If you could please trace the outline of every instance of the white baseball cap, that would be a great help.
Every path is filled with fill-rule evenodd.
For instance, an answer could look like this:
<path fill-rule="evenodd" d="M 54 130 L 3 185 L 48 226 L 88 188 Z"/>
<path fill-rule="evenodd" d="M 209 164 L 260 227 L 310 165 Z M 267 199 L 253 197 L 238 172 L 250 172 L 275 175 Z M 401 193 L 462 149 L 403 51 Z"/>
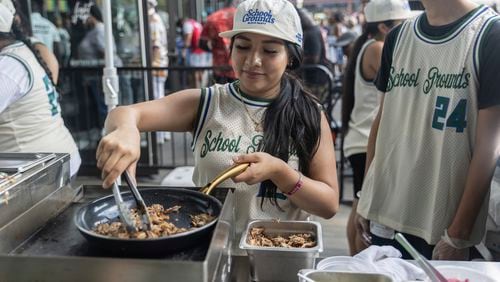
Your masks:
<path fill-rule="evenodd" d="M 288 0 L 246 0 L 238 5 L 234 18 L 233 28 L 232 30 L 219 33 L 219 37 L 230 38 L 238 34 L 246 32 L 261 34 L 285 40 L 296 44 L 302 47 L 303 33 L 299 16 L 294 6 Z"/>
<path fill-rule="evenodd" d="M 413 17 L 421 13 L 421 11 L 411 11 L 409 3 L 405 0 L 372 0 L 368 2 L 364 10 L 365 16 L 367 22 L 381 22 L 389 20 L 394 20 L 405 19 Z"/>
<path fill-rule="evenodd" d="M 14 6 L 11 0 L 0 0 L 0 32 L 10 32 L 11 30 L 14 17 L 16 11 Z"/>

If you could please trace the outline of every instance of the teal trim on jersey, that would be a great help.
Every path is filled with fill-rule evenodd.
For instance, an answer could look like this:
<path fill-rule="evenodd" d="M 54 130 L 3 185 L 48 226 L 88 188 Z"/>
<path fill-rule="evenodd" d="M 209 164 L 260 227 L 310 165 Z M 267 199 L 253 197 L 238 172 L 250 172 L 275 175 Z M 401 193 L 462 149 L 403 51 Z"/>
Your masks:
<path fill-rule="evenodd" d="M 235 81 L 235 82 L 229 84 L 229 90 L 230 94 L 238 100 L 241 101 L 246 104 L 252 106 L 261 107 L 265 107 L 269 106 L 274 99 L 268 99 L 258 98 L 247 95 L 244 93 L 240 91 L 238 91 L 239 85 L 239 81 Z"/>
<path fill-rule="evenodd" d="M 473 59 L 474 71 L 477 79 L 479 79 L 479 74 L 480 76 L 479 69 L 479 64 L 481 60 L 485 34 L 488 34 L 489 31 L 495 22 L 500 20 L 500 16 L 496 15 L 494 15 L 485 21 L 485 22 L 481 28 L 474 44 L 473 57 Z"/>
<path fill-rule="evenodd" d="M 26 93 L 23 93 L 23 96 L 27 94 L 32 90 L 34 83 L 34 76 L 32 71 L 27 62 L 22 58 L 17 55 L 15 55 L 11 53 L 2 53 L 0 56 L 7 56 L 19 61 L 25 68 L 27 70 L 28 74 L 29 81 L 29 85 L 28 89 Z"/>
<path fill-rule="evenodd" d="M 207 115 L 210 104 L 212 93 L 212 89 L 210 88 L 202 88 L 201 91 L 200 103 L 198 107 L 198 111 L 197 118 L 195 125 L 195 130 L 193 136 L 193 140 L 191 144 L 191 148 L 193 152 L 194 152 L 197 140 L 206 120 Z"/>
<path fill-rule="evenodd" d="M 427 43 L 434 44 L 442 44 L 452 40 L 453 39 L 466 28 L 467 25 L 469 24 L 481 14 L 490 9 L 484 5 L 480 5 L 480 6 L 471 11 L 460 23 L 446 34 L 439 36 L 433 36 L 425 34 L 421 29 L 421 20 L 424 15 L 419 16 L 415 21 L 413 28 L 418 38 L 423 41 Z"/>

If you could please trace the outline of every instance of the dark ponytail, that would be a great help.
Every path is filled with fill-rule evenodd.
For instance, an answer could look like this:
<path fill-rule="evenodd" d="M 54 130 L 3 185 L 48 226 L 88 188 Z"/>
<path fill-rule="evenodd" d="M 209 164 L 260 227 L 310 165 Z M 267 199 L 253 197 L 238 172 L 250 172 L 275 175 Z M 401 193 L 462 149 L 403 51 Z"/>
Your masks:
<path fill-rule="evenodd" d="M 299 164 L 298 168 L 306 177 L 309 173 L 310 163 L 318 148 L 321 131 L 321 113 L 318 100 L 314 95 L 305 90 L 299 78 L 287 71 L 286 71 L 282 78 L 280 95 L 270 104 L 266 110 L 264 117 L 264 136 L 261 146 L 261 151 L 268 153 L 281 159 L 286 162 L 288 162 L 290 154 L 296 154 L 299 160 Z M 292 70 L 300 67 L 302 60 L 302 54 L 301 50 L 297 45 L 286 42 L 285 44 L 291 60 L 288 70 Z M 268 180 L 261 183 L 261 188 L 266 196 L 270 196 L 271 202 L 281 210 L 277 202 L 277 187 L 272 181 Z M 263 204 L 265 197 L 261 198 L 261 208 Z"/>
<path fill-rule="evenodd" d="M 363 34 L 359 36 L 355 42 L 344 74 L 343 81 L 342 104 L 341 116 L 342 124 L 342 132 L 345 136 L 349 128 L 349 122 L 350 118 L 354 105 L 354 90 L 356 67 L 357 60 L 360 52 L 363 46 L 368 39 L 372 38 L 377 35 L 379 31 L 378 26 L 380 23 L 384 24 L 389 27 L 392 27 L 394 25 L 394 21 L 390 20 L 388 21 L 367 23 L 364 28 Z"/>
<path fill-rule="evenodd" d="M 297 155 L 299 161 L 298 170 L 306 176 L 308 176 L 311 161 L 318 148 L 321 131 L 321 115 L 320 104 L 316 97 L 305 89 L 300 79 L 292 71 L 297 69 L 301 66 L 303 57 L 302 49 L 298 46 L 292 43 L 285 41 L 285 46 L 289 56 L 289 64 L 281 80 L 281 88 L 280 93 L 266 109 L 263 122 L 264 136 L 259 146 L 259 151 L 264 152 L 279 158 L 285 162 L 288 162 L 290 153 Z M 277 201 L 277 187 L 272 181 L 268 180 L 261 183 L 261 188 L 264 194 L 261 200 L 261 209 L 265 198 L 270 198 L 271 203 L 281 210 Z M 234 43 L 234 36 L 230 45 L 230 52 L 232 52 Z"/>

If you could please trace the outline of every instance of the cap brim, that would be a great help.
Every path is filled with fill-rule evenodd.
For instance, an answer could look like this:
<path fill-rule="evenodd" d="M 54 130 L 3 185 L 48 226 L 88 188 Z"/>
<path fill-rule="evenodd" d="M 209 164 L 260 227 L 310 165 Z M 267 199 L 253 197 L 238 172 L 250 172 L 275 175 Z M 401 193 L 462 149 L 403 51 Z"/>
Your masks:
<path fill-rule="evenodd" d="M 262 35 L 264 35 L 280 39 L 297 44 L 296 42 L 293 42 L 286 38 L 281 37 L 271 32 L 253 29 L 237 29 L 239 30 L 235 30 L 227 31 L 219 33 L 219 36 L 225 38 L 231 38 L 235 36 L 236 35 L 243 33 L 254 33 Z"/>

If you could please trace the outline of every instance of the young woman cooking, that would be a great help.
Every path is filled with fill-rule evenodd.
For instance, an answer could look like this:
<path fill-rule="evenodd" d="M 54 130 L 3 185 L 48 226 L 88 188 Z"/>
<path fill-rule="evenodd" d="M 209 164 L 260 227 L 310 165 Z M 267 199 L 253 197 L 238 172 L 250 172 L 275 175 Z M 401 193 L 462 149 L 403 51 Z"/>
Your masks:
<path fill-rule="evenodd" d="M 239 80 L 223 85 L 217 84 L 205 89 L 190 89 L 171 94 L 161 99 L 117 108 L 110 113 L 105 124 L 108 135 L 101 140 L 97 150 L 97 165 L 103 172 L 103 187 L 109 187 L 125 169 L 135 174 L 136 164 L 140 156 L 140 131 L 164 131 L 191 132 L 193 136 L 192 148 L 195 158 L 194 184 L 203 186 L 224 169 L 236 163 L 251 163 L 244 172 L 222 184 L 228 187 L 235 187 L 236 209 L 236 229 L 241 232 L 249 219 L 271 218 L 301 220 L 312 214 L 330 219 L 339 209 L 338 189 L 334 148 L 327 120 L 318 103 L 312 94 L 305 91 L 300 82 L 287 72 L 299 67 L 301 63 L 302 28 L 294 6 L 286 0 L 249 0 L 241 3 L 237 9 L 232 30 L 221 33 L 222 37 L 231 38 L 231 52 L 232 66 Z"/>

